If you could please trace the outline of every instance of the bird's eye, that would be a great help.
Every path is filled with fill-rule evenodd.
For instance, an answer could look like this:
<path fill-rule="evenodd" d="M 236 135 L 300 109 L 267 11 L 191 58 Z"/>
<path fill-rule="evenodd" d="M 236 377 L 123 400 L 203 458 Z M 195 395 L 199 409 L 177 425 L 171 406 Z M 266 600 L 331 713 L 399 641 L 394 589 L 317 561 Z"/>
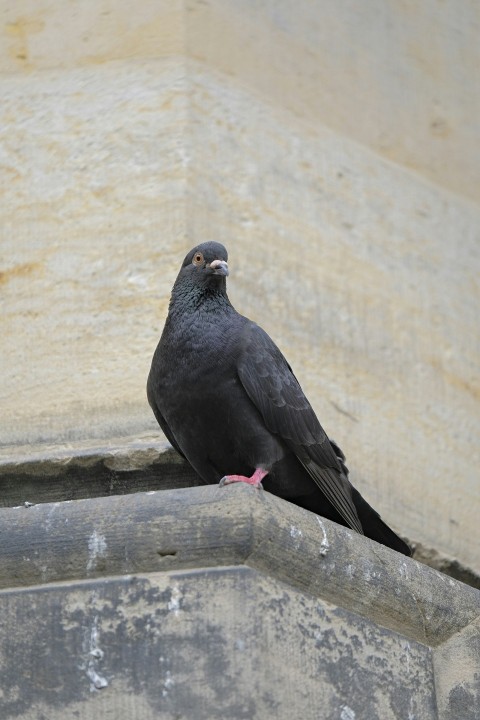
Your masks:
<path fill-rule="evenodd" d="M 201 252 L 197 252 L 194 256 L 192 261 L 194 265 L 198 265 L 196 266 L 203 264 L 204 260 L 203 254 Z"/>

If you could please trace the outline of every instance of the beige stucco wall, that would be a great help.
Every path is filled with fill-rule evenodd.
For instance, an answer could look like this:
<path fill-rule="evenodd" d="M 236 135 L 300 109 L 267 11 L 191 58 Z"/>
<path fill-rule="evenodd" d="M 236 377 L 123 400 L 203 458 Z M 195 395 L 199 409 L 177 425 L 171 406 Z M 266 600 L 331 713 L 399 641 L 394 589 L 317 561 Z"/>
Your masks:
<path fill-rule="evenodd" d="M 263 324 L 284 350 L 326 428 L 347 453 L 354 481 L 389 522 L 408 535 L 479 570 L 477 513 L 480 491 L 478 358 L 480 347 L 478 323 L 480 228 L 479 140 L 478 45 L 475 34 L 480 12 L 475 2 L 337 2 L 170 2 L 108 3 L 0 2 L 0 176 L 2 441 L 5 455 L 28 453 L 27 443 L 61 444 L 124 435 L 158 433 L 143 393 L 149 362 L 165 316 L 169 291 L 184 253 L 194 243 L 214 237 L 228 245 L 231 260 L 230 295 L 238 309 Z"/>

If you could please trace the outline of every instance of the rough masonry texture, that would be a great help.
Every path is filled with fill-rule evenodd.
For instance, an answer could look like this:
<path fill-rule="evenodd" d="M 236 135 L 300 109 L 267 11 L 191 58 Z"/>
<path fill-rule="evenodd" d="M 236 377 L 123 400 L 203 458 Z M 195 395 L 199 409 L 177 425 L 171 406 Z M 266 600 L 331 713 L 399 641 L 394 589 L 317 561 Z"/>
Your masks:
<path fill-rule="evenodd" d="M 477 509 L 480 465 L 478 359 L 480 183 L 476 150 L 480 145 L 477 81 L 479 5 L 474 0 L 412 3 L 397 0 L 241 2 L 229 0 L 139 0 L 133 16 L 129 3 L 85 0 L 77 7 L 59 0 L 16 3 L 0 0 L 0 139 L 2 150 L 0 177 L 0 292 L 2 453 L 18 459 L 30 455 L 33 443 L 54 447 L 96 440 L 108 444 L 114 437 L 158 437 L 158 429 L 145 400 L 144 381 L 160 333 L 179 258 L 196 242 L 217 238 L 228 246 L 231 260 L 230 295 L 237 308 L 263 325 L 287 356 L 325 428 L 346 452 L 353 481 L 385 519 L 411 537 L 479 571 Z"/>
<path fill-rule="evenodd" d="M 424 557 L 472 581 L 480 571 L 478 322 L 480 253 L 479 100 L 478 85 L 480 8 L 477 1 L 311 0 L 155 0 L 123 1 L 0 0 L 0 378 L 0 719 L 5 720 L 185 720 L 189 718 L 293 718 L 337 720 L 479 720 L 479 591 L 268 495 L 243 488 L 195 488 L 198 479 L 170 452 L 158 457 L 159 430 L 146 402 L 145 383 L 180 257 L 198 241 L 219 240 L 230 248 L 229 294 L 237 309 L 261 323 L 286 354 L 325 428 L 346 452 L 353 482 L 389 524 L 425 550 Z"/>
<path fill-rule="evenodd" d="M 478 678 L 480 592 L 317 516 L 262 491 L 244 486 L 224 488 L 208 486 L 4 509 L 0 511 L 0 614 L 0 663 L 2 719 L 10 720 L 111 717 L 122 718 L 288 718 L 360 720 L 473 720 L 477 718 L 480 698 Z"/>

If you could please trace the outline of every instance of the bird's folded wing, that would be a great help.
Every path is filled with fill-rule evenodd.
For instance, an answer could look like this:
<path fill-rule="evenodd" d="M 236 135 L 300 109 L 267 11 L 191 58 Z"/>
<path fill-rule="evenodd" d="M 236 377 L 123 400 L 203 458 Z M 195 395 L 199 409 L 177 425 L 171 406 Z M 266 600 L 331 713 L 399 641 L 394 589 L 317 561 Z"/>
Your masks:
<path fill-rule="evenodd" d="M 242 349 L 237 366 L 238 375 L 249 397 L 261 414 L 267 428 L 273 433 L 280 436 L 296 455 L 316 484 L 351 528 L 363 532 L 349 489 L 349 482 L 342 472 L 342 467 L 328 438 L 290 367 L 279 349 L 267 334 L 256 323 L 249 322 L 244 327 Z"/>

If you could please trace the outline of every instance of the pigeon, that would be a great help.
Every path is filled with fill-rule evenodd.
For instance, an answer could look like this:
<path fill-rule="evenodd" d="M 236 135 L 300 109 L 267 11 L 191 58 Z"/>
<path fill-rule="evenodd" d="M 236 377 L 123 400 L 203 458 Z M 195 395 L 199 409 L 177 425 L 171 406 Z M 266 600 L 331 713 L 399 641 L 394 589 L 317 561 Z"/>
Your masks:
<path fill-rule="evenodd" d="M 242 482 L 261 488 L 317 514 L 330 519 L 406 555 L 412 555 L 409 546 L 389 528 L 349 481 L 344 454 L 336 443 L 327 436 L 285 357 L 270 337 L 259 325 L 238 313 L 231 304 L 226 291 L 226 279 L 229 273 L 227 251 L 221 243 L 212 241 L 198 244 L 186 256 L 173 287 L 166 322 L 153 358 L 147 384 L 147 397 L 156 419 L 169 442 L 189 463 L 205 484 L 227 485 Z"/>

